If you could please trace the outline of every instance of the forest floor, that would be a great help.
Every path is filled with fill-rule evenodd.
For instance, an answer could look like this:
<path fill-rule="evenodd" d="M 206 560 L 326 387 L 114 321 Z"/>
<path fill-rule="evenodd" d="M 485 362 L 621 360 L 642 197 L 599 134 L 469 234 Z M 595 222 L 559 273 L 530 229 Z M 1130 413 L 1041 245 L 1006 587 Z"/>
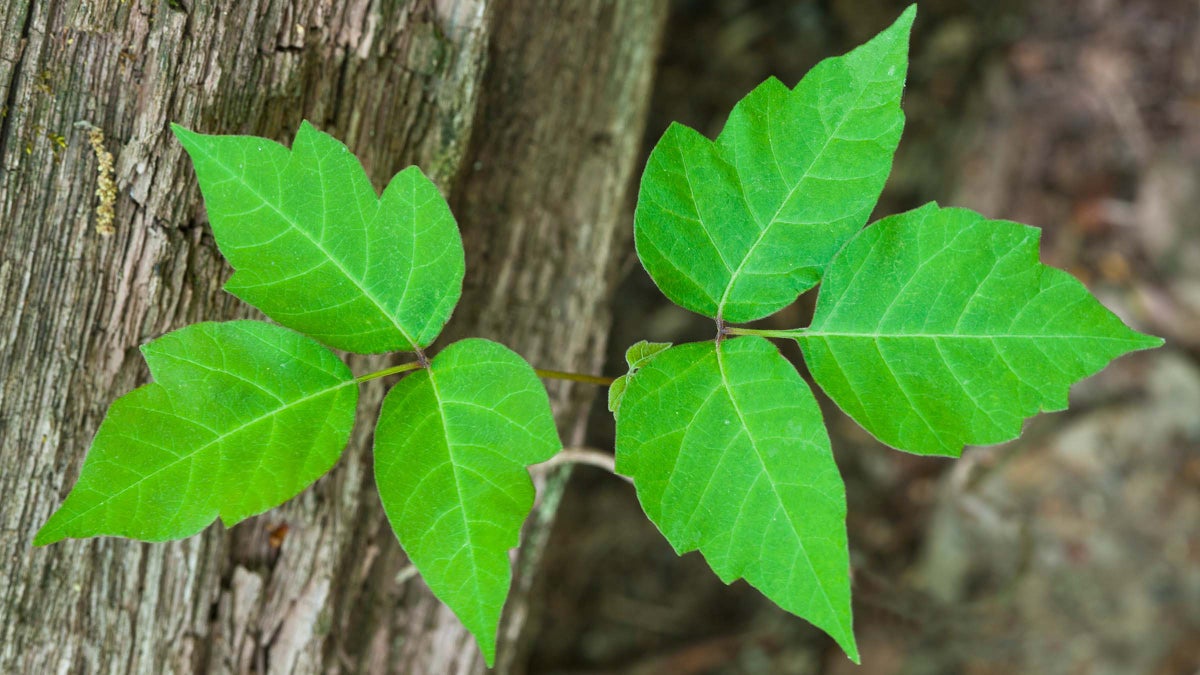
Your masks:
<path fill-rule="evenodd" d="M 819 394 L 848 490 L 856 629 L 864 664 L 857 670 L 828 639 L 740 582 L 725 587 L 696 553 L 679 558 L 643 514 L 629 484 L 591 468 L 577 468 L 559 516 L 534 604 L 539 608 L 529 673 L 604 674 L 1042 673 L 1164 675 L 1200 673 L 1200 5 L 1193 0 L 1083 0 L 1008 2 L 922 1 L 914 35 L 906 101 L 907 127 L 878 216 L 934 201 L 1043 227 L 1042 261 L 1069 270 L 1133 327 L 1167 338 L 1163 349 L 1126 356 L 1072 390 L 1070 411 L 1034 418 L 1018 442 L 968 450 L 956 461 L 911 456 L 882 447 Z M 671 119 L 715 136 L 733 103 L 769 74 L 793 85 L 819 58 L 844 52 L 885 26 L 905 3 L 876 0 L 785 1 L 683 0 L 675 2 L 661 63 L 646 151 Z M 620 373 L 624 347 L 640 339 L 681 341 L 710 338 L 713 325 L 667 304 L 631 257 L 618 299 L 608 370 Z M 812 300 L 803 300 L 763 325 L 788 328 L 805 324 Z M 612 448 L 612 420 L 598 407 L 590 443 Z"/>

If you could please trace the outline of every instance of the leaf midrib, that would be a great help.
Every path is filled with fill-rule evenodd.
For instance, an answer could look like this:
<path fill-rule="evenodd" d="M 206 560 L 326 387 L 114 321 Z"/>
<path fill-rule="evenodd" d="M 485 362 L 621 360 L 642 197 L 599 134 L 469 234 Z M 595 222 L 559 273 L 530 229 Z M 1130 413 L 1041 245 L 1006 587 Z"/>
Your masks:
<path fill-rule="evenodd" d="M 473 538 L 473 531 L 470 521 L 467 517 L 466 508 L 468 501 L 463 492 L 459 469 L 451 440 L 444 403 L 434 376 L 432 364 L 426 371 L 438 408 L 438 413 L 442 424 L 443 434 L 455 484 L 455 488 L 459 506 L 458 510 L 462 520 L 466 541 L 465 547 L 468 551 L 473 569 L 477 571 L 480 567 Z M 471 580 L 475 590 L 474 597 L 475 620 L 485 624 L 484 603 L 478 574 L 471 574 Z"/>
<path fill-rule="evenodd" d="M 201 144 L 196 144 L 197 149 L 205 155 L 208 159 L 221 167 L 266 206 L 282 217 L 289 226 L 303 235 L 309 242 L 329 259 L 376 307 L 392 324 L 413 349 L 418 347 L 417 343 L 397 320 L 385 307 L 379 298 L 365 285 L 365 281 L 352 273 L 326 248 L 309 233 L 294 219 L 269 200 L 250 183 L 242 179 L 231 167 L 216 156 L 206 151 Z M 294 149 L 289 154 L 289 165 L 292 160 Z M 324 200 L 324 189 L 321 194 Z"/>
<path fill-rule="evenodd" d="M 834 607 L 808 552 L 803 539 L 791 519 L 791 513 L 777 489 L 775 480 L 770 471 L 765 460 L 756 443 L 727 376 L 722 345 L 718 344 L 715 349 L 718 367 L 722 382 L 741 424 L 746 431 L 747 437 L 780 507 L 788 514 L 787 523 L 793 534 L 819 590 L 822 598 L 841 629 L 843 636 L 852 634 L 844 624 L 840 615 Z"/>
<path fill-rule="evenodd" d="M 798 340 L 809 338 L 861 338 L 878 340 L 883 339 L 984 340 L 1003 340 L 1010 339 L 1033 340 L 1059 339 L 1064 340 L 1099 340 L 1120 342 L 1141 343 L 1141 341 L 1132 338 L 1078 334 L 1007 334 L 1003 333 L 991 334 L 925 333 L 893 333 L 805 330 L 796 333 L 793 337 Z"/>

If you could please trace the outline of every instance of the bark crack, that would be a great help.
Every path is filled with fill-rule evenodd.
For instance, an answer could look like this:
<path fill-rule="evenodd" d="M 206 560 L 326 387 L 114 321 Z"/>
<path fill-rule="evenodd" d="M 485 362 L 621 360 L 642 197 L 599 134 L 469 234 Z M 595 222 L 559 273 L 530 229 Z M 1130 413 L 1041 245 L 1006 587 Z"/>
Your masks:
<path fill-rule="evenodd" d="M 0 175 L 6 171 L 3 159 L 6 155 L 13 117 L 15 112 L 19 87 L 34 16 L 36 3 L 31 2 L 27 5 L 26 14 L 23 20 L 16 56 L 13 62 L 13 68 L 5 101 L 0 108 Z"/>

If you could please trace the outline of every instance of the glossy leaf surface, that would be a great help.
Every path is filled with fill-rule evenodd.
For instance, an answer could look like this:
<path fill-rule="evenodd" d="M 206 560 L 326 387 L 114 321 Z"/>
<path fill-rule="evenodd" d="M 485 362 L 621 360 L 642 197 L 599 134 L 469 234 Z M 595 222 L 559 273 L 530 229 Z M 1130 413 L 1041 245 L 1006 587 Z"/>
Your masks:
<path fill-rule="evenodd" d="M 858 658 L 852 630 L 845 494 L 819 408 L 808 386 L 772 344 L 759 337 L 744 337 L 716 343 L 692 343 L 665 350 L 629 377 L 617 424 L 617 471 L 633 478 L 642 507 L 679 554 L 698 549 L 724 582 L 743 578 L 784 609 L 806 619 L 834 637 L 852 659 Z"/>
<path fill-rule="evenodd" d="M 227 527 L 285 502 L 327 472 L 345 448 L 353 424 L 358 392 L 353 376 L 345 364 L 326 348 L 291 330 L 257 321 L 194 324 L 166 335 L 141 348 L 155 381 L 116 399 L 100 427 L 69 497 L 36 535 L 35 545 L 49 544 L 65 538 L 111 535 L 150 541 L 174 540 L 195 534 L 219 517 Z"/>
<path fill-rule="evenodd" d="M 414 165 L 396 175 L 379 198 L 359 162 L 343 144 L 304 122 L 297 133 L 292 149 L 262 138 L 243 136 L 205 136 L 173 125 L 174 132 L 193 160 L 217 245 L 236 271 L 225 288 L 278 322 L 336 348 L 359 353 L 405 351 L 429 345 L 442 330 L 460 296 L 464 269 L 464 254 L 456 223 L 439 191 Z"/>
<path fill-rule="evenodd" d="M 393 387 L 384 400 L 375 436 L 375 475 L 386 514 L 404 550 L 435 595 L 448 605 L 476 638 L 489 666 L 494 662 L 498 626 L 511 579 L 508 551 L 518 544 L 520 528 L 533 507 L 534 491 L 527 467 L 550 459 L 561 447 L 545 389 L 531 367 L 521 357 L 500 344 L 480 339 L 468 339 L 453 344 L 434 357 L 429 368 L 413 372 Z"/>
<path fill-rule="evenodd" d="M 1040 412 L 1066 409 L 1070 385 L 1101 370 L 1109 361 L 1127 352 L 1159 346 L 1162 340 L 1133 331 L 1095 299 L 1080 282 L 1067 273 L 1038 262 L 1039 229 L 1012 222 L 989 220 L 967 209 L 941 209 L 931 204 L 872 224 L 849 242 L 830 266 L 820 291 L 814 322 L 798 339 L 815 380 L 846 412 L 884 443 L 913 453 L 958 456 L 964 444 L 994 444 L 1018 437 L 1024 419 Z"/>
<path fill-rule="evenodd" d="M 908 36 L 915 14 L 915 5 L 878 36 L 847 55 L 823 60 L 791 90 L 772 77 L 737 104 L 715 143 L 684 125 L 672 124 L 652 152 L 643 175 L 635 219 L 635 239 L 640 260 L 665 296 L 686 309 L 737 324 L 771 315 L 817 284 L 825 267 L 842 244 L 866 223 L 888 176 L 905 119 L 899 105 L 907 71 Z"/>

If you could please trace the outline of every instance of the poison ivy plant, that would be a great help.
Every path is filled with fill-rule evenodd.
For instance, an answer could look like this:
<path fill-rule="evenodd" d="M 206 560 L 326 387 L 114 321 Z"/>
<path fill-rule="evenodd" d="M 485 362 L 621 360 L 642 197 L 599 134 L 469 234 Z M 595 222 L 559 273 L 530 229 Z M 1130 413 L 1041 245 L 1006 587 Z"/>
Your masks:
<path fill-rule="evenodd" d="M 329 470 L 343 451 L 353 425 L 360 381 L 416 370 L 387 396 L 377 431 L 377 486 L 394 529 L 433 591 L 453 609 L 477 638 L 489 666 L 493 663 L 499 619 L 509 587 L 508 555 L 532 506 L 533 489 L 525 467 L 550 458 L 561 448 L 546 394 L 532 368 L 508 348 L 482 340 L 459 341 L 429 361 L 423 351 L 437 337 L 459 299 L 464 271 L 463 246 L 454 220 L 437 187 L 413 166 L 396 175 L 379 198 L 358 161 L 344 145 L 304 122 L 291 149 L 257 137 L 201 135 L 174 124 L 172 129 L 192 157 L 218 246 L 236 270 L 225 288 L 287 328 L 256 321 L 196 324 L 164 336 L 142 348 L 156 381 L 116 400 L 98 432 L 73 491 L 35 537 L 37 546 L 72 537 L 111 535 L 161 542 L 195 534 L 218 517 L 228 526 L 283 503 Z M 414 351 L 417 361 L 356 378 L 335 354 L 320 344 L 355 352 Z"/>
<path fill-rule="evenodd" d="M 637 251 L 646 270 L 668 299 L 717 321 L 716 340 L 679 345 L 639 342 L 626 352 L 628 373 L 611 381 L 608 406 L 617 418 L 616 469 L 632 479 L 645 512 L 679 553 L 698 550 L 724 582 L 744 578 L 784 609 L 811 621 L 858 661 L 853 629 L 845 492 L 813 391 L 766 337 L 796 340 L 818 385 L 845 411 L 884 443 L 913 453 L 958 456 L 965 446 L 1015 439 L 1026 417 L 1066 407 L 1069 387 L 1126 352 L 1159 346 L 1162 340 L 1131 331 L 1070 275 L 1039 263 L 1037 229 L 933 204 L 863 227 L 882 190 L 903 125 L 901 101 L 914 6 L 878 37 L 846 55 L 824 61 L 792 89 L 771 78 L 740 101 L 715 141 L 673 124 L 654 148 L 642 179 L 634 224 Z M 194 163 L 217 244 L 236 270 L 226 288 L 283 326 L 254 321 L 196 324 L 168 334 L 142 347 L 154 381 L 115 400 L 97 434 L 74 489 L 33 539 L 36 545 L 103 534 L 157 542 L 189 536 L 219 518 L 228 526 L 281 503 L 330 470 L 350 437 L 360 383 L 388 375 L 405 375 L 386 396 L 375 427 L 375 478 L 386 515 L 408 556 L 431 588 L 475 635 L 488 665 L 494 663 L 498 628 L 511 581 L 509 555 L 535 499 L 527 469 L 562 449 L 540 375 L 596 383 L 598 376 L 535 370 L 514 352 L 495 342 L 468 338 L 426 357 L 459 299 L 464 272 L 463 247 L 453 217 L 436 187 L 414 166 L 396 175 L 379 197 L 348 148 L 304 122 L 291 149 L 262 138 L 204 135 L 172 126 Z M 733 326 L 773 314 L 819 283 L 817 310 L 809 328 L 762 330 Z M 417 360 L 358 377 L 326 346 L 356 352 L 413 351 Z"/>
<path fill-rule="evenodd" d="M 715 143 L 678 124 L 669 128 L 655 147 L 642 178 L 634 229 L 641 263 L 664 294 L 678 305 L 717 320 L 716 341 L 672 347 L 621 379 L 609 402 L 617 417 L 617 470 L 632 478 L 645 511 L 679 553 L 698 549 L 723 581 L 742 577 L 779 605 L 828 632 L 854 661 L 844 487 L 833 463 L 818 409 L 806 384 L 761 337 L 796 339 L 816 380 L 838 405 L 884 443 L 914 453 L 958 456 L 965 444 L 992 444 L 1015 438 L 1025 417 L 1066 408 L 1068 387 L 1126 352 L 1158 346 L 1162 340 L 1131 331 L 1069 275 L 1038 263 L 1037 229 L 933 204 L 860 230 L 879 197 L 904 122 L 899 107 L 915 5 L 876 38 L 845 56 L 824 61 L 791 90 L 771 78 L 736 105 Z M 810 328 L 774 331 L 729 326 L 769 316 L 818 283 L 822 286 Z"/>

